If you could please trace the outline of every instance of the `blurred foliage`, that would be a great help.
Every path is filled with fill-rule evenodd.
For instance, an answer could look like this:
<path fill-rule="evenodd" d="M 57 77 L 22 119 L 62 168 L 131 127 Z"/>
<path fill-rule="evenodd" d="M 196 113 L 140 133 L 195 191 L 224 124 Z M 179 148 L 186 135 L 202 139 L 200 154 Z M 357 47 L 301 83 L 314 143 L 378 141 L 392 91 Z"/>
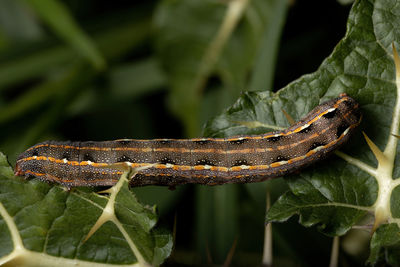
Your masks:
<path fill-rule="evenodd" d="M 109 140 L 121 138 L 193 137 L 202 135 L 201 128 L 206 121 L 233 103 L 243 91 L 254 90 L 275 91 L 301 75 L 315 70 L 345 33 L 346 20 L 350 7 L 342 6 L 335 1 L 234 0 L 230 1 L 208 0 L 118 1 L 34 0 L 1 0 L 0 8 L 0 151 L 5 152 L 13 165 L 18 154 L 35 143 L 49 139 L 66 140 Z M 165 265 L 182 266 L 224 262 L 233 243 L 238 240 L 232 261 L 235 266 L 257 265 L 261 262 L 263 248 L 266 183 L 244 187 L 236 185 L 212 188 L 196 186 L 183 186 L 174 191 L 158 187 L 139 188 L 134 190 L 141 202 L 158 205 L 161 220 L 172 228 L 176 217 L 177 228 L 174 252 Z M 274 254 L 277 265 L 315 265 L 326 264 L 330 251 L 330 239 L 309 229 L 305 229 L 293 222 L 274 226 Z M 288 187 L 280 179 L 267 183 L 274 200 Z M 346 263 L 363 263 L 365 259 L 343 256 Z"/>

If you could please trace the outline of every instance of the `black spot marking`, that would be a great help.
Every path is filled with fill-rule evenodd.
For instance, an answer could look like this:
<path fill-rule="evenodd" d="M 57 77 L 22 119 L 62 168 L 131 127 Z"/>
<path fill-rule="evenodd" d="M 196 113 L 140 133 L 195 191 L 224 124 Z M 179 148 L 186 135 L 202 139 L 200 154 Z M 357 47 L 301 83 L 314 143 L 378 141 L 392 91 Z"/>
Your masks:
<path fill-rule="evenodd" d="M 342 125 L 341 123 L 337 129 L 336 136 L 339 137 L 340 137 L 349 126 L 347 123 L 342 123 Z"/>
<path fill-rule="evenodd" d="M 62 155 L 62 159 L 70 160 L 71 158 L 71 152 L 69 151 L 65 151 Z"/>
<path fill-rule="evenodd" d="M 171 140 L 166 139 L 164 140 L 158 140 L 158 143 L 164 145 L 172 143 L 171 142 Z"/>
<path fill-rule="evenodd" d="M 84 180 L 82 185 L 86 185 L 85 184 L 86 181 L 90 181 L 96 178 L 95 176 L 96 175 L 90 172 L 86 172 L 88 173 L 84 173 L 83 176 L 83 180 Z"/>
<path fill-rule="evenodd" d="M 166 157 L 162 158 L 159 162 L 159 163 L 164 164 L 176 164 L 176 163 L 173 159 Z"/>
<path fill-rule="evenodd" d="M 121 145 L 125 146 L 130 144 L 131 142 L 131 140 L 118 140 L 117 142 Z"/>
<path fill-rule="evenodd" d="M 200 159 L 196 161 L 195 165 L 206 165 L 215 166 L 215 164 L 211 161 L 208 159 Z"/>
<path fill-rule="evenodd" d="M 39 154 L 37 150 L 35 148 L 32 152 L 31 156 L 38 156 Z"/>
<path fill-rule="evenodd" d="M 307 152 L 312 150 L 318 147 L 326 145 L 325 143 L 320 142 L 316 142 L 312 144 L 309 148 Z"/>
<path fill-rule="evenodd" d="M 237 159 L 239 160 L 235 160 L 232 166 L 232 167 L 234 166 L 249 165 L 246 159 Z"/>
<path fill-rule="evenodd" d="M 134 162 L 131 158 L 125 155 L 123 155 L 117 159 L 117 162 Z"/>
<path fill-rule="evenodd" d="M 309 125 L 309 126 L 305 128 L 298 132 L 301 133 L 307 133 L 311 131 L 313 127 L 313 124 Z"/>
<path fill-rule="evenodd" d="M 248 141 L 250 140 L 246 138 L 244 138 L 242 139 L 230 140 L 229 143 L 235 145 L 239 145 L 243 144 Z"/>
<path fill-rule="evenodd" d="M 350 101 L 349 100 L 341 102 L 343 103 L 348 107 L 350 108 L 354 106 L 354 105 L 353 101 Z"/>
<path fill-rule="evenodd" d="M 275 161 L 271 162 L 273 163 L 275 162 L 286 161 L 290 159 L 290 158 L 280 155 L 276 157 Z"/>
<path fill-rule="evenodd" d="M 336 109 L 332 111 L 327 113 L 322 116 L 323 117 L 327 119 L 331 119 L 335 117 L 337 112 L 337 109 Z"/>
<path fill-rule="evenodd" d="M 85 153 L 83 157 L 83 161 L 88 161 L 95 162 L 94 158 L 88 153 Z"/>
<path fill-rule="evenodd" d="M 276 136 L 268 137 L 266 140 L 269 142 L 276 142 L 282 139 L 283 136 L 279 135 L 281 136 Z"/>
<path fill-rule="evenodd" d="M 206 140 L 197 140 L 193 141 L 194 143 L 199 145 L 203 145 L 211 143 L 211 140 L 204 139 Z"/>

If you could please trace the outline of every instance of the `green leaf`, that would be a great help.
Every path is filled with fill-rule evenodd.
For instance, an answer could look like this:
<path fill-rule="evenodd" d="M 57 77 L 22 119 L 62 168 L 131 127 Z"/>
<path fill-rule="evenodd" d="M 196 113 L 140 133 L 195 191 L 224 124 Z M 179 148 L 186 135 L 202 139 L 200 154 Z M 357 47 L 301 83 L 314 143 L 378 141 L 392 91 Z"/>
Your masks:
<path fill-rule="evenodd" d="M 26 91 L 13 101 L 8 102 L 0 107 L 0 123 L 6 123 L 37 108 L 41 105 L 50 104 L 51 106 L 46 113 L 37 117 L 37 123 L 31 124 L 23 132 L 23 137 L 19 136 L 17 143 L 10 146 L 10 141 L 5 142 L 9 146 L 11 151 L 21 151 L 33 142 L 47 130 L 51 124 L 58 120 L 67 113 L 64 108 L 68 102 L 79 98 L 84 90 L 85 85 L 99 75 L 99 72 L 89 65 L 81 60 L 71 65 L 63 66 L 57 75 L 52 75 L 49 79 Z M 143 19 L 129 24 L 119 25 L 118 29 L 112 29 L 103 32 L 97 36 L 96 41 L 106 57 L 112 60 L 120 57 L 135 47 L 141 44 L 149 36 L 149 23 L 148 19 Z M 61 59 L 65 60 L 65 56 L 71 55 L 70 51 L 65 48 L 56 48 L 51 52 L 41 52 L 30 58 L 24 57 L 16 62 L 8 62 L 0 66 L 0 78 L 7 77 L 12 79 L 7 81 L 12 83 L 17 76 L 22 80 L 40 74 L 36 72 L 37 68 L 41 72 L 50 68 L 60 68 Z M 38 63 L 38 59 L 44 57 L 48 59 L 55 57 L 58 60 L 52 60 Z M 162 77 L 157 80 L 160 82 Z"/>
<path fill-rule="evenodd" d="M 342 235 L 364 218 L 368 211 L 373 211 L 370 207 L 374 202 L 377 196 L 375 180 L 369 178 L 363 175 L 363 173 L 352 166 L 343 162 L 339 159 L 330 159 L 328 164 L 332 167 L 327 169 L 326 165 L 314 167 L 315 169 L 313 173 L 306 171 L 297 177 L 293 176 L 286 179 L 290 187 L 291 191 L 286 193 L 278 199 L 268 212 L 267 217 L 267 221 L 285 221 L 295 214 L 300 214 L 300 223 L 306 226 L 318 225 L 319 230 L 329 235 Z"/>
<path fill-rule="evenodd" d="M 161 88 L 165 83 L 165 77 L 162 72 L 156 59 L 152 58 L 130 64 L 122 65 L 117 68 L 111 69 L 110 74 L 110 86 L 112 90 L 113 95 L 118 98 L 136 98 L 141 95 L 147 93 L 151 93 L 156 90 Z"/>
<path fill-rule="evenodd" d="M 121 178 L 117 186 L 112 188 L 111 194 L 107 196 L 75 190 L 67 191 L 58 186 L 52 186 L 37 180 L 24 181 L 19 177 L 14 177 L 11 168 L 7 163 L 5 156 L 0 153 L 0 241 L 0 264 L 20 264 L 26 266 L 53 266 L 57 265 L 70 266 L 78 264 L 82 266 L 96 266 L 96 263 L 137 265 L 141 266 L 160 265 L 171 252 L 172 246 L 172 236 L 164 230 L 156 228 L 157 218 L 154 208 L 144 206 L 140 204 L 129 190 L 126 176 Z"/>
<path fill-rule="evenodd" d="M 399 49 L 400 31 L 400 13 L 395 11 L 398 4 L 396 0 L 379 0 L 373 1 L 361 0 L 354 3 L 349 16 L 346 35 L 337 45 L 330 56 L 326 58 L 316 72 L 301 77 L 276 93 L 264 92 L 248 92 L 243 94 L 236 103 L 222 114 L 207 123 L 204 135 L 215 137 L 229 136 L 243 134 L 259 134 L 267 131 L 280 129 L 289 126 L 282 109 L 296 119 L 300 119 L 321 102 L 337 97 L 340 93 L 345 92 L 359 102 L 363 115 L 363 122 L 360 127 L 383 152 L 382 156 L 374 156 L 360 133 L 355 134 L 341 151 L 320 163 L 301 172 L 284 178 L 291 190 L 279 198 L 269 211 L 266 218 L 268 222 L 282 222 L 298 213 L 300 223 L 305 226 L 318 226 L 319 230 L 328 235 L 342 235 L 355 226 L 368 227 L 371 231 L 383 223 L 376 234 L 383 237 L 375 239 L 374 247 L 385 247 L 385 235 L 391 231 L 384 223 L 391 222 L 398 226 L 400 214 L 397 201 L 400 197 L 400 190 L 395 190 L 399 184 L 400 162 L 396 156 L 399 152 L 396 138 L 391 134 L 398 134 L 400 113 L 400 71 L 396 74 L 392 43 Z M 393 250 L 386 250 L 386 256 L 398 265 L 400 262 Z M 379 258 L 375 251 L 373 263 Z"/>
<path fill-rule="evenodd" d="M 189 0 L 166 0 L 161 2 L 155 14 L 156 35 L 156 46 L 161 63 L 166 71 L 170 86 L 169 105 L 174 114 L 183 122 L 186 136 L 192 137 L 200 134 L 200 125 L 239 96 L 241 90 L 246 90 L 247 78 L 257 55 L 261 53 L 260 40 L 270 26 L 275 27 L 275 21 L 272 21 L 275 7 L 279 1 L 273 0 L 237 0 L 225 2 L 209 0 L 205 1 Z M 211 251 L 216 252 L 212 256 L 216 262 L 223 262 L 232 245 L 237 237 L 238 226 L 235 222 L 239 220 L 236 202 L 238 195 L 237 186 L 227 186 L 222 188 L 196 188 L 196 234 L 197 246 L 205 259 L 206 253 L 205 248 L 209 247 Z M 271 44 L 268 51 L 275 45 Z M 270 58 L 273 63 L 275 58 Z M 273 40 L 278 42 L 279 38 Z"/>
<path fill-rule="evenodd" d="M 377 229 L 377 230 L 372 237 L 371 242 L 371 246 L 370 255 L 368 259 L 368 262 L 375 265 L 380 260 L 385 259 L 390 265 L 394 266 L 398 266 L 400 262 L 400 229 L 398 223 L 393 223 L 384 225 Z"/>
<path fill-rule="evenodd" d="M 286 17 L 286 13 L 289 6 L 288 0 L 279 0 L 274 2 L 270 9 L 269 27 L 266 27 L 264 31 L 259 50 L 256 57 L 251 79 L 249 83 L 248 89 L 252 91 L 263 90 L 261 89 L 273 91 L 273 79 L 275 71 L 275 63 L 278 52 L 278 48 L 280 43 L 280 39 Z"/>
<path fill-rule="evenodd" d="M 38 40 L 42 36 L 43 32 L 39 24 L 32 15 L 30 11 L 26 9 L 25 4 L 19 1 L 9 0 L 4 0 L 0 2 L 0 9 L 5 11 L 0 13 L 0 18 L 2 31 L 11 39 L 11 43 L 15 43 L 17 41 L 22 41 L 26 42 Z"/>
<path fill-rule="evenodd" d="M 266 26 L 272 1 L 258 0 L 254 1 L 238 0 L 223 2 L 209 0 L 205 1 L 187 0 L 164 0 L 160 4 L 155 14 L 156 36 L 156 47 L 162 63 L 168 75 L 171 90 L 169 98 L 169 103 L 172 111 L 183 121 L 187 136 L 194 136 L 199 134 L 199 119 L 201 112 L 201 106 L 202 98 L 208 93 L 204 91 L 209 78 L 212 76 L 222 81 L 223 85 L 217 90 L 227 90 L 224 94 L 213 94 L 218 97 L 217 106 L 226 105 L 238 96 L 240 91 L 245 90 L 246 80 L 250 67 L 253 63 L 260 40 Z"/>
<path fill-rule="evenodd" d="M 105 66 L 105 61 L 100 53 L 91 40 L 77 24 L 69 12 L 67 8 L 61 1 L 55 0 L 30 0 L 25 2 L 31 6 L 40 17 L 57 35 L 68 43 L 80 53 L 82 57 L 86 58 L 98 69 L 103 69 Z"/>
<path fill-rule="evenodd" d="M 7 89 L 11 86 L 20 83 L 28 81 L 35 78 L 51 76 L 56 72 L 65 68 L 76 62 L 75 57 L 75 51 L 71 48 L 64 45 L 57 45 L 49 47 L 45 42 L 38 51 L 24 51 L 17 50 L 7 51 L 7 54 L 14 54 L 14 56 L 1 61 L 0 68 L 0 91 Z M 107 60 L 114 61 L 122 55 L 140 45 L 147 39 L 150 34 L 150 20 L 146 18 L 126 24 L 118 24 L 117 27 L 110 27 L 102 30 L 94 36 L 94 41 L 106 58 Z"/>

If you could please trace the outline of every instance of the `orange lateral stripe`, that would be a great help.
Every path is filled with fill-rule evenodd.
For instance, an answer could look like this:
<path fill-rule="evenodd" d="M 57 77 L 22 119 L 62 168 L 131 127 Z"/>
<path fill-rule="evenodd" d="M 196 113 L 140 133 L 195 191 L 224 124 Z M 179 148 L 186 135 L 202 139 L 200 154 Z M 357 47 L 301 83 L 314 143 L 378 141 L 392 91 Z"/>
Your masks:
<path fill-rule="evenodd" d="M 27 149 L 27 151 L 37 148 L 44 147 L 60 148 L 67 149 L 84 150 L 107 151 L 111 151 L 113 150 L 122 151 L 152 152 L 152 148 L 119 147 L 114 148 L 106 147 L 87 147 L 80 147 L 69 145 L 40 144 Z M 272 137 L 283 136 L 287 136 L 297 132 L 301 130 L 303 125 L 293 130 L 284 133 L 264 135 L 258 136 L 244 136 L 233 138 L 197 138 L 189 139 L 189 141 L 213 141 L 217 142 L 230 141 L 237 141 L 245 139 L 255 140 L 256 139 L 266 139 Z M 220 150 L 211 151 L 207 149 L 202 150 L 200 149 L 194 149 L 192 150 L 184 148 L 154 148 L 158 151 L 163 152 L 176 152 L 183 153 L 187 152 L 200 153 L 219 153 Z M 307 122 L 307 124 L 311 124 L 318 120 L 324 115 L 328 113 L 328 110 L 327 110 L 315 116 L 314 118 Z M 339 104 L 349 99 L 346 96 L 339 99 L 332 107 L 337 108 Z M 182 139 L 170 139 L 177 141 L 186 141 L 188 140 Z M 239 154 L 241 150 L 232 150 Z M 132 140 L 135 141 L 150 141 L 148 140 Z M 164 139 L 157 139 L 155 141 L 161 141 Z M 222 152 L 225 153 L 225 151 Z"/>
<path fill-rule="evenodd" d="M 250 170 L 260 170 L 279 167 L 285 165 L 278 162 L 276 162 L 269 165 L 262 165 L 248 166 Z M 184 172 L 192 169 L 191 166 L 179 165 L 173 165 L 172 169 L 183 171 L 182 176 L 185 177 L 192 177 L 193 175 L 189 173 Z M 216 171 L 220 171 L 224 172 L 231 171 L 239 171 L 243 169 L 238 166 L 230 168 L 224 167 L 212 166 L 209 170 Z M 304 156 L 299 156 L 295 158 L 288 160 L 286 164 L 295 162 L 303 159 L 313 155 L 316 151 L 310 151 Z M 76 182 L 76 180 L 70 180 L 64 179 L 50 175 L 55 180 L 61 181 L 63 183 L 69 183 Z M 24 172 L 37 176 L 49 176 L 49 174 L 44 173 L 40 173 L 27 170 Z M 344 137 L 343 133 L 339 138 L 322 147 L 327 148 L 333 145 Z M 250 176 L 249 174 L 243 174 L 239 174 L 231 177 L 237 179 Z M 156 174 L 162 176 L 171 176 L 176 175 L 169 172 Z M 116 171 L 111 173 L 107 172 L 101 172 L 104 174 L 118 174 L 120 175 L 124 172 Z M 207 178 L 209 175 L 203 175 L 199 174 L 195 176 L 198 178 Z M 101 182 L 104 179 L 96 179 L 94 180 L 90 180 L 91 183 Z M 153 176 L 155 174 L 149 173 L 141 173 L 141 175 L 149 176 Z M 145 163 L 133 163 L 132 166 L 136 164 L 139 165 L 149 165 Z M 357 126 L 360 123 L 349 126 L 349 128 L 353 128 Z M 118 181 L 118 179 L 113 179 L 114 182 Z M 44 157 L 40 157 L 42 161 Z M 38 160 L 38 156 L 35 160 Z M 155 166 L 163 165 L 159 164 Z"/>
<path fill-rule="evenodd" d="M 212 166 L 206 168 L 210 170 L 218 172 L 231 172 L 240 171 L 244 169 L 255 170 L 261 170 L 271 168 L 276 168 L 282 166 L 286 164 L 291 164 L 297 161 L 303 160 L 315 154 L 317 150 L 312 150 L 304 155 L 293 158 L 285 162 L 286 161 L 275 162 L 268 165 L 262 165 L 246 166 L 246 169 L 239 166 L 235 166 L 230 168 L 222 166 Z M 69 161 L 65 159 L 57 159 L 53 157 L 37 156 L 34 156 L 21 159 L 17 162 L 25 161 L 36 160 L 50 161 L 59 164 L 67 164 L 75 166 L 86 166 L 88 165 L 101 168 L 104 167 L 108 168 L 113 169 L 115 163 L 98 163 L 86 161 L 78 162 L 80 161 Z M 185 172 L 185 171 L 198 170 L 202 170 L 206 169 L 204 165 L 193 166 L 183 165 L 175 165 L 169 164 L 169 167 L 165 164 L 157 164 L 151 168 L 163 169 L 172 168 L 173 170 Z M 344 132 L 338 138 L 323 146 L 323 150 L 334 145 L 344 137 Z M 130 166 L 134 168 L 152 165 L 154 163 L 131 163 Z M 48 175 L 49 174 L 40 173 L 26 170 L 25 172 L 38 176 Z M 112 172 L 108 172 L 102 171 L 101 174 L 121 174 L 124 173 L 120 171 Z M 349 126 L 346 130 L 354 128 L 360 123 L 361 119 L 355 124 Z M 310 138 L 316 137 L 320 134 L 314 133 Z M 159 175 L 174 175 L 169 172 L 165 174 L 156 174 Z M 342 116 L 346 117 L 352 112 L 350 111 Z M 58 177 L 59 181 L 67 182 L 70 180 L 63 180 Z M 242 150 L 248 152 L 249 149 Z M 328 129 L 324 129 L 325 132 Z M 208 177 L 205 174 L 204 177 Z"/>
<path fill-rule="evenodd" d="M 275 162 L 268 165 L 257 165 L 249 166 L 249 170 L 259 170 L 271 168 L 275 168 L 286 164 L 290 164 L 308 157 L 309 157 L 317 152 L 314 150 L 310 150 L 305 156 L 303 155 L 289 160 L 282 164 L 282 162 Z M 76 166 L 79 165 L 89 165 L 88 162 L 82 161 L 83 162 L 73 161 L 66 161 L 58 159 L 51 157 L 38 156 L 36 157 L 31 157 L 20 159 L 20 161 L 41 160 L 48 160 L 60 164 L 67 164 Z M 180 171 L 199 170 L 205 170 L 204 165 L 188 166 L 190 165 L 172 165 L 171 169 Z M 222 166 L 211 166 L 210 169 L 212 171 L 229 172 L 227 171 L 236 171 L 237 168 L 233 167 L 230 168 Z M 100 167 L 113 168 L 113 163 L 110 164 L 106 163 L 91 163 L 90 165 L 94 167 Z M 154 163 L 131 163 L 132 168 L 148 166 Z M 327 144 L 322 147 L 327 148 L 333 145 L 344 137 L 343 133 L 340 137 Z M 168 168 L 166 164 L 158 164 L 153 167 L 159 169 L 164 169 Z M 348 127 L 353 129 L 357 125 L 352 125 Z M 237 166 L 241 170 L 243 169 L 239 166 Z M 313 135 L 318 136 L 318 133 Z"/>

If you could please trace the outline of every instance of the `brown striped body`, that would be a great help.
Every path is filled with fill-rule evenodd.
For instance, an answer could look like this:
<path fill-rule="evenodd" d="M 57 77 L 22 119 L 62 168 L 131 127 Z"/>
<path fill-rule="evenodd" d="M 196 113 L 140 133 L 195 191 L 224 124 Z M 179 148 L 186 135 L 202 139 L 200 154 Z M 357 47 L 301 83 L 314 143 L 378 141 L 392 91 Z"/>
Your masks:
<path fill-rule="evenodd" d="M 355 100 L 342 93 L 340 97 L 321 104 L 314 109 L 302 120 L 285 130 L 254 136 L 239 136 L 228 138 L 166 139 L 144 140 L 133 140 L 129 139 L 99 142 L 67 142 L 49 141 L 35 145 L 27 150 L 19 156 L 15 171 L 16 175 L 34 176 L 46 181 L 56 182 L 68 187 L 79 186 L 107 186 L 115 184 L 123 172 L 115 167 L 115 163 L 124 162 L 134 168 L 143 167 L 129 183 L 133 186 L 156 185 L 164 185 L 171 186 L 188 183 L 194 183 L 211 185 L 229 183 L 258 182 L 266 179 L 280 176 L 290 173 L 306 166 L 327 155 L 345 142 L 360 122 L 361 116 L 358 105 Z"/>

